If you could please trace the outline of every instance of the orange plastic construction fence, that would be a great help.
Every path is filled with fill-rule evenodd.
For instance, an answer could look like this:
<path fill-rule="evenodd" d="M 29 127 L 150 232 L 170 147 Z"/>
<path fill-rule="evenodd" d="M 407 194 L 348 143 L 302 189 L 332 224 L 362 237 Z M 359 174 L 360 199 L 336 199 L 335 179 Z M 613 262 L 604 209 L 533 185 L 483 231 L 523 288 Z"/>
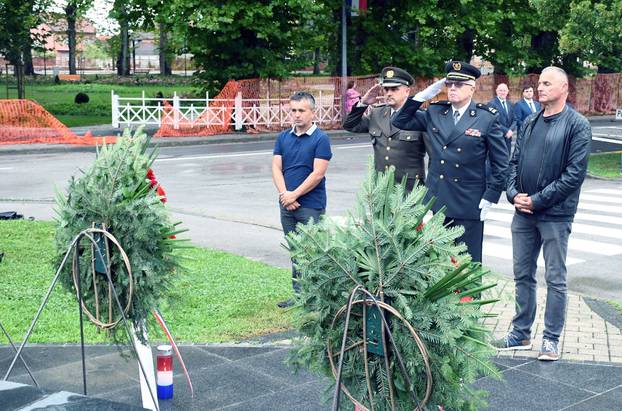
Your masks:
<path fill-rule="evenodd" d="M 92 137 L 89 133 L 82 137 L 78 136 L 36 102 L 29 100 L 0 100 L 0 145 L 15 144 L 31 144 L 35 143 L 95 145 L 102 142 L 103 137 Z M 107 137 L 106 141 L 113 142 L 116 137 Z"/>
<path fill-rule="evenodd" d="M 253 80 L 243 80 L 241 81 L 229 80 L 218 95 L 209 104 L 209 108 L 223 107 L 222 114 L 222 125 L 212 125 L 208 126 L 202 125 L 198 125 L 208 116 L 212 115 L 212 112 L 208 110 L 204 111 L 198 118 L 192 121 L 187 120 L 179 114 L 176 129 L 174 126 L 175 115 L 173 106 L 169 102 L 164 101 L 164 111 L 162 117 L 160 129 L 154 135 L 154 137 L 177 137 L 206 136 L 226 133 L 230 131 L 230 123 L 234 107 L 233 100 L 238 92 L 243 87 L 244 82 Z M 217 100 L 227 100 L 225 102 Z"/>

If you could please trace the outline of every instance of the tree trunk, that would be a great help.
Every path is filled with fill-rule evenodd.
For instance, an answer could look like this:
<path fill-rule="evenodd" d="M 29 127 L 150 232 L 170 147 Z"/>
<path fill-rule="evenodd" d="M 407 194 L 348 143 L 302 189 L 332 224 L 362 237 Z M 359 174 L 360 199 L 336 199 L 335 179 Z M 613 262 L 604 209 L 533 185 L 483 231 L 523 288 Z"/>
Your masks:
<path fill-rule="evenodd" d="M 33 76 L 36 74 L 34 70 L 33 59 L 32 54 L 32 50 L 30 45 L 29 45 L 25 47 L 23 55 L 24 55 L 24 75 L 28 75 Z"/>
<path fill-rule="evenodd" d="M 69 2 L 65 9 L 67 24 L 67 35 L 69 54 L 69 58 L 68 63 L 69 67 L 69 74 L 77 74 L 76 65 L 76 31 L 77 9 L 75 3 Z"/>
<path fill-rule="evenodd" d="M 168 76 L 172 74 L 171 68 L 167 60 L 168 42 L 168 38 L 165 25 L 165 22 L 161 21 L 159 24 L 159 60 L 160 74 Z"/>
<path fill-rule="evenodd" d="M 25 99 L 25 94 L 24 73 L 23 60 L 20 58 L 17 64 L 14 66 L 16 79 L 17 83 L 17 87 L 18 99 Z"/>
<path fill-rule="evenodd" d="M 120 29 L 120 37 L 121 45 L 119 58 L 117 67 L 117 71 L 119 75 L 127 76 L 130 75 L 130 67 L 129 63 L 130 59 L 129 46 L 129 23 L 126 16 L 124 11 L 124 16 L 119 19 Z"/>
<path fill-rule="evenodd" d="M 557 48 L 558 39 L 558 34 L 554 32 L 541 32 L 536 35 L 532 36 L 529 53 L 532 57 L 532 63 L 526 68 L 526 72 L 539 74 L 541 72 L 542 68 L 552 64 Z"/>
<path fill-rule="evenodd" d="M 314 62 L 313 75 L 320 75 L 321 71 L 320 68 L 320 64 L 321 56 L 320 49 L 318 46 L 315 50 L 314 55 Z"/>

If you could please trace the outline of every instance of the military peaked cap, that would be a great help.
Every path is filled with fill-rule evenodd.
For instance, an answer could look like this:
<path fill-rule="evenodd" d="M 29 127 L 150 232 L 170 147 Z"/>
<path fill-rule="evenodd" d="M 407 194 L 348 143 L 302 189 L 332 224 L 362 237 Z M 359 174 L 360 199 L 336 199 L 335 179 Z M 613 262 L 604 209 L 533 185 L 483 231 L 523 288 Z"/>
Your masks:
<path fill-rule="evenodd" d="M 402 85 L 411 86 L 414 82 L 414 78 L 405 70 L 395 67 L 385 67 L 381 73 L 381 77 L 380 82 L 383 87 L 396 87 Z"/>
<path fill-rule="evenodd" d="M 446 77 L 448 81 L 449 80 L 460 81 L 475 80 L 481 76 L 480 70 L 472 65 L 464 62 L 456 61 L 451 61 L 446 64 L 445 69 L 447 73 Z"/>

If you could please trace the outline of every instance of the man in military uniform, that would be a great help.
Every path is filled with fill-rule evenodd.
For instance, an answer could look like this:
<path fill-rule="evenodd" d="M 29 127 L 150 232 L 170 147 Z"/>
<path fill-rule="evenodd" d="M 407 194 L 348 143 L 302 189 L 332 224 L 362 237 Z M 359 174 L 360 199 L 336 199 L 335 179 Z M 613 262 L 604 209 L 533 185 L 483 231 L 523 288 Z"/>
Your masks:
<path fill-rule="evenodd" d="M 380 83 L 372 87 L 352 109 L 346 119 L 343 128 L 352 132 L 369 132 L 374 150 L 374 163 L 377 171 L 386 171 L 391 165 L 395 166 L 395 175 L 396 181 L 400 181 L 405 177 L 408 190 L 412 190 L 417 181 L 422 185 L 425 180 L 425 168 L 424 164 L 425 148 L 423 140 L 423 133 L 418 131 L 402 131 L 391 124 L 391 118 L 404 104 L 409 97 L 414 78 L 406 71 L 396 67 L 387 67 L 382 70 Z M 428 89 L 428 94 L 421 101 L 431 98 L 441 90 L 442 85 L 438 84 L 435 91 Z M 383 92 L 385 102 L 381 104 L 376 104 L 381 97 Z M 369 105 L 374 105 L 368 114 L 365 113 Z"/>
<path fill-rule="evenodd" d="M 403 130 L 426 131 L 425 144 L 430 158 L 426 183 L 428 190 L 428 196 L 436 196 L 433 208 L 434 213 L 445 205 L 446 224 L 464 226 L 466 232 L 457 240 L 465 242 L 473 261 L 481 262 L 484 222 L 487 213 L 493 202 L 497 203 L 504 188 L 506 171 L 508 163 L 508 154 L 502 130 L 500 126 L 496 109 L 472 101 L 476 80 L 481 74 L 477 68 L 469 64 L 457 61 L 447 63 L 445 87 L 447 87 L 448 101 L 432 102 L 427 111 L 418 111 L 419 102 L 409 99 L 393 120 L 393 125 Z M 490 162 L 490 174 L 486 173 L 486 159 Z"/>

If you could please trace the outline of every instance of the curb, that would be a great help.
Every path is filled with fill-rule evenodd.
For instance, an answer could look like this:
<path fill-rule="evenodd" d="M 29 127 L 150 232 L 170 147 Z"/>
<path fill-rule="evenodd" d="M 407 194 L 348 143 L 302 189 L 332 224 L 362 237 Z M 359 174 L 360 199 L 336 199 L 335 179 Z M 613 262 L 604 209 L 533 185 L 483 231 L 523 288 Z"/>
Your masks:
<path fill-rule="evenodd" d="M 279 133 L 267 133 L 255 135 L 251 135 L 244 133 L 237 134 L 228 134 L 198 137 L 152 137 L 148 147 L 174 147 L 191 146 L 213 144 L 228 144 L 254 142 L 274 141 Z M 72 152 L 90 152 L 95 153 L 97 146 L 91 146 L 64 144 L 16 144 L 5 148 L 0 145 L 0 156 L 6 155 L 25 154 L 71 153 Z M 362 136 L 368 136 L 368 133 L 353 133 L 342 130 L 325 130 L 331 140 L 344 140 L 360 138 Z"/>
<path fill-rule="evenodd" d="M 587 171 L 586 176 L 587 178 L 600 181 L 610 181 L 615 182 L 617 181 L 622 182 L 622 176 L 620 177 L 603 177 L 592 174 L 588 172 Z"/>

